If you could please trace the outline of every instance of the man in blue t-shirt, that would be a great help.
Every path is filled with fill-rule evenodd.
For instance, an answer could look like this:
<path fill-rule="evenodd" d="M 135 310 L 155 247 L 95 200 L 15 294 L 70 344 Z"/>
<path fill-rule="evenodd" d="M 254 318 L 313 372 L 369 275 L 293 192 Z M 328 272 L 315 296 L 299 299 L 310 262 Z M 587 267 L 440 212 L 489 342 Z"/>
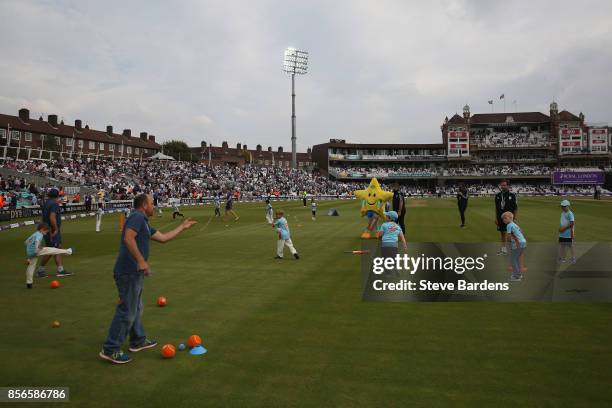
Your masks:
<path fill-rule="evenodd" d="M 153 216 L 155 208 L 152 196 L 145 194 L 139 194 L 134 201 L 134 210 L 126 221 L 122 231 L 119 252 L 114 268 L 114 277 L 119 295 L 119 302 L 105 342 L 99 356 L 104 359 L 117 364 L 129 363 L 132 359 L 121 351 L 121 347 L 127 336 L 130 335 L 129 352 L 136 352 L 156 346 L 157 342 L 146 338 L 141 320 L 143 306 L 141 301 L 144 280 L 144 276 L 148 276 L 150 272 L 148 263 L 149 251 L 149 239 L 162 243 L 168 242 L 197 222 L 188 218 L 172 231 L 163 233 L 150 226 L 147 218 Z"/>
<path fill-rule="evenodd" d="M 42 207 L 42 222 L 50 226 L 50 230 L 48 234 L 44 235 L 45 246 L 53 248 L 62 248 L 61 223 L 62 225 L 61 207 L 59 203 L 59 191 L 53 187 L 47 194 L 47 198 Z M 73 274 L 64 269 L 63 263 L 61 255 L 53 255 L 54 261 L 57 267 L 57 277 L 71 276 Z M 37 271 L 37 276 L 40 278 L 48 277 L 45 268 L 51 258 L 51 254 L 43 257 Z"/>

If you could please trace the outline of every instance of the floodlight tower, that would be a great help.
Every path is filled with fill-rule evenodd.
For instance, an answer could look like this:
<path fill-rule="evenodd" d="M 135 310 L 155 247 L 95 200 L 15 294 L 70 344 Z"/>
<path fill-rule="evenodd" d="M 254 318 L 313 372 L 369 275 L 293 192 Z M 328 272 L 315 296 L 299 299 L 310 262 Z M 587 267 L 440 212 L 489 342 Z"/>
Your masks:
<path fill-rule="evenodd" d="M 285 73 L 291 74 L 292 84 L 292 117 L 291 115 L 292 123 L 292 160 L 291 162 L 292 168 L 297 169 L 296 142 L 296 126 L 295 103 L 295 75 L 303 75 L 307 73 L 308 59 L 308 51 L 299 50 L 290 47 L 285 50 L 284 59 L 284 65 L 283 69 Z"/>

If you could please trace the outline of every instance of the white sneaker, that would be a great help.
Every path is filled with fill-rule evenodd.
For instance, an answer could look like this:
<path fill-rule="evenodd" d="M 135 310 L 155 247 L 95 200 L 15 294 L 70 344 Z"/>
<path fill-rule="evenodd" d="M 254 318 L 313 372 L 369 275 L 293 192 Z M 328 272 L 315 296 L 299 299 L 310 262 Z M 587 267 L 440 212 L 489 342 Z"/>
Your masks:
<path fill-rule="evenodd" d="M 73 249 L 72 248 L 68 248 L 67 250 L 67 254 L 70 255 L 74 254 L 73 253 Z"/>

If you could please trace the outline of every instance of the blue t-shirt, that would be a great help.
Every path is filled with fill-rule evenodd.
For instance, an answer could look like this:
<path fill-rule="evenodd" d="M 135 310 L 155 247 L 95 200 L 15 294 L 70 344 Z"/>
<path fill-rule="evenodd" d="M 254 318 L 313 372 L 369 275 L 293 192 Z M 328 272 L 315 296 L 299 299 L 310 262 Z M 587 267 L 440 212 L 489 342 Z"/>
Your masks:
<path fill-rule="evenodd" d="M 290 239 L 290 232 L 287 221 L 284 217 L 281 217 L 274 222 L 274 224 L 277 230 L 281 235 L 281 239 Z"/>
<path fill-rule="evenodd" d="M 51 227 L 50 217 L 52 213 L 56 213 L 56 221 L 58 229 L 61 228 L 61 208 L 55 199 L 48 199 L 44 204 L 42 214 L 42 220 Z"/>
<path fill-rule="evenodd" d="M 124 241 L 125 233 L 128 228 L 134 230 L 137 234 L 135 239 L 139 250 L 146 261 L 149 255 L 149 241 L 151 236 L 155 234 L 156 230 L 148 225 L 148 219 L 143 212 L 136 210 L 126 220 L 121 236 L 119 254 L 116 261 L 114 269 L 114 273 L 119 274 L 125 274 L 137 272 L 137 263 L 129 251 Z"/>
<path fill-rule="evenodd" d="M 511 235 L 512 249 L 522 248 L 526 247 L 527 242 L 519 226 L 516 223 L 512 222 L 507 225 L 506 232 Z"/>
<path fill-rule="evenodd" d="M 382 246 L 389 247 L 398 247 L 398 239 L 402 232 L 401 228 L 394 222 L 389 221 L 382 224 L 379 229 L 383 234 L 381 240 Z"/>
<path fill-rule="evenodd" d="M 27 258 L 32 258 L 36 257 L 42 241 L 44 236 L 40 231 L 36 231 L 25 241 L 26 249 L 26 254 Z"/>
<path fill-rule="evenodd" d="M 570 209 L 570 211 L 564 212 L 561 213 L 560 222 L 560 227 L 566 227 L 570 225 L 570 223 L 575 221 L 575 218 L 573 213 Z M 559 233 L 559 237 L 562 238 L 574 238 L 574 227 L 572 226 L 564 231 Z"/>

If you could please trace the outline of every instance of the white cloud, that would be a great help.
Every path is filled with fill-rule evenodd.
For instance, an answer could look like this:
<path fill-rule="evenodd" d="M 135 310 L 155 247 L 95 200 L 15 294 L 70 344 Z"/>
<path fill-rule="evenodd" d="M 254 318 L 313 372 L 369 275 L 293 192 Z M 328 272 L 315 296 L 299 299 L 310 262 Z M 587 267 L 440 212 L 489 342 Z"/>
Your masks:
<path fill-rule="evenodd" d="M 159 140 L 181 138 L 196 146 L 200 141 L 257 144 L 290 147 L 290 79 L 281 70 L 283 48 L 292 45 L 311 51 L 310 74 L 296 79 L 299 150 L 336 136 L 353 141 L 377 140 L 381 142 L 439 142 L 439 124 L 469 101 L 473 112 L 490 111 L 486 101 L 504 92 L 509 100 L 518 100 L 520 110 L 546 110 L 551 99 L 556 97 L 562 108 L 584 112 L 588 119 L 612 122 L 607 102 L 612 80 L 608 70 L 612 63 L 612 36 L 609 26 L 612 3 L 594 0 L 576 14 L 574 2 L 517 1 L 507 2 L 444 0 L 430 2 L 376 1 L 301 2 L 268 0 L 263 2 L 178 1 L 174 2 L 40 2 L 9 0 L 0 2 L 0 15 L 7 16 L 0 27 L 0 82 L 0 111 L 14 114 L 22 105 L 30 108 L 33 115 L 56 113 L 71 122 L 78 117 L 101 129 L 108 125 L 156 134 Z"/>

